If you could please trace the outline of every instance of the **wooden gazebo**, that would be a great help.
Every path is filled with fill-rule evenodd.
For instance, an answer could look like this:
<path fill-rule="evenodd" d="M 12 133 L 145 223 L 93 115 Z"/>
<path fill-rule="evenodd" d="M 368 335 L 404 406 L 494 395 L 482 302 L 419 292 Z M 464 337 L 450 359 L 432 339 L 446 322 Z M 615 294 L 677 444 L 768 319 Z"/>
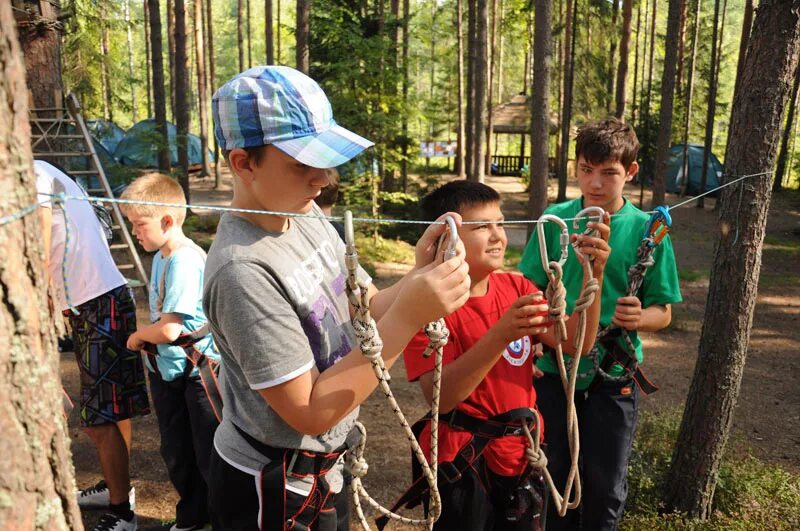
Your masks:
<path fill-rule="evenodd" d="M 530 134 L 531 122 L 530 97 L 523 94 L 516 94 L 508 101 L 499 104 L 492 109 L 492 134 L 519 134 L 521 138 L 519 155 L 493 155 L 491 161 L 498 166 L 497 175 L 520 175 L 520 169 L 530 163 L 529 158 L 526 154 L 526 137 Z M 551 112 L 550 123 L 550 134 L 556 133 L 558 125 L 555 117 Z"/>

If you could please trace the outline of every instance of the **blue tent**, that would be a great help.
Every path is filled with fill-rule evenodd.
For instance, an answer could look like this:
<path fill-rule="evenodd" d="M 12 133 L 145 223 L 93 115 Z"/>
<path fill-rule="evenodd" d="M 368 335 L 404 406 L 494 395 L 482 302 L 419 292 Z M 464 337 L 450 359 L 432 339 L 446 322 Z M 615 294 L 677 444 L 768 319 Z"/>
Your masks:
<path fill-rule="evenodd" d="M 684 144 L 671 146 L 668 160 L 665 181 L 666 191 L 679 194 L 686 180 L 684 174 Z M 688 185 L 686 189 L 686 195 L 696 195 L 700 194 L 702 175 L 704 145 L 696 143 L 690 143 L 687 150 L 688 166 Z M 710 153 L 706 178 L 706 191 L 718 187 L 720 179 L 723 173 L 723 168 L 717 157 L 712 153 Z"/>
<path fill-rule="evenodd" d="M 92 136 L 102 144 L 108 152 L 113 153 L 125 135 L 125 131 L 120 127 L 114 123 L 106 120 L 97 119 L 87 121 L 86 124 Z"/>
<path fill-rule="evenodd" d="M 146 119 L 137 123 L 128 130 L 114 152 L 114 157 L 120 161 L 123 165 L 142 168 L 156 168 L 158 164 L 157 156 L 160 138 L 156 129 L 156 123 L 154 119 Z M 202 165 L 201 139 L 195 135 L 189 134 L 188 139 L 189 165 Z M 171 164 L 176 166 L 178 162 L 176 135 L 176 128 L 174 124 L 167 122 L 168 139 Z M 213 155 L 209 149 L 209 160 L 213 160 Z"/>

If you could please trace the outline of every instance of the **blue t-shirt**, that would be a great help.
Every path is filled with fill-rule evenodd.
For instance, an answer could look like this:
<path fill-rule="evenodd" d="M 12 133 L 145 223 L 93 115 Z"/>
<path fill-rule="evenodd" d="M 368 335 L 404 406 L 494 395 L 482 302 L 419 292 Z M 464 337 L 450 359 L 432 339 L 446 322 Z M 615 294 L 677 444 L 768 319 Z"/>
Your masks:
<path fill-rule="evenodd" d="M 166 260 L 159 250 L 153 258 L 149 299 L 150 316 L 151 322 L 157 322 L 163 313 L 174 313 L 183 315 L 183 326 L 182 333 L 190 333 L 197 330 L 206 324 L 207 320 L 202 305 L 202 295 L 205 258 L 201 250 L 192 244 L 176 249 Z M 173 381 L 184 373 L 187 361 L 183 348 L 166 344 L 157 344 L 159 355 L 156 359 L 159 371 L 164 381 Z M 195 344 L 196 348 L 210 358 L 218 361 L 219 357 L 210 334 Z M 157 310 L 163 276 L 166 272 L 163 301 L 161 311 Z M 153 372 L 150 360 L 146 359 L 147 367 Z M 191 375 L 197 376 L 196 368 Z"/>

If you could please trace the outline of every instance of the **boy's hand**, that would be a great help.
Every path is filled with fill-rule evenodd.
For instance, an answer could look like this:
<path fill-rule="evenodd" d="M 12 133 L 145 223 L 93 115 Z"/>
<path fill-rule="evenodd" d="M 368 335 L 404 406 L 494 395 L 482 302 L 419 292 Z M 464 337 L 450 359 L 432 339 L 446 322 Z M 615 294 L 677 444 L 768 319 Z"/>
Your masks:
<path fill-rule="evenodd" d="M 464 259 L 464 252 L 462 247 L 458 255 L 442 263 L 433 263 L 410 273 L 408 279 L 402 287 L 394 304 L 398 306 L 398 314 L 413 320 L 416 328 L 450 314 L 462 306 L 469 299 L 470 281 L 468 273 L 468 266 Z"/>
<path fill-rule="evenodd" d="M 424 267 L 434 261 L 437 257 L 439 237 L 449 231 L 447 224 L 435 223 L 428 226 L 423 234 L 418 241 L 415 248 L 415 267 L 420 268 Z M 453 218 L 457 227 L 461 227 L 462 219 L 459 213 L 449 212 L 439 217 L 436 221 L 443 222 L 445 218 L 449 216 Z M 458 254 L 464 255 L 464 249 L 463 244 L 459 241 L 457 245 Z"/>
<path fill-rule="evenodd" d="M 126 346 L 130 351 L 137 352 L 141 351 L 144 347 L 145 341 L 139 337 L 138 332 L 135 332 L 129 336 Z"/>
<path fill-rule="evenodd" d="M 492 328 L 499 336 L 506 345 L 524 336 L 533 336 L 543 333 L 547 330 L 547 305 L 543 300 L 541 292 L 520 296 L 508 309 Z"/>
<path fill-rule="evenodd" d="M 577 245 L 580 253 L 575 253 L 582 265 L 587 256 L 593 258 L 592 265 L 592 271 L 595 277 L 602 275 L 604 269 L 611 251 L 608 241 L 610 234 L 610 215 L 606 212 L 604 216 L 604 222 L 600 223 L 594 221 L 587 223 L 587 228 L 596 229 L 599 233 L 599 237 L 594 237 L 581 234 L 572 234 L 571 239 L 572 243 Z"/>
<path fill-rule="evenodd" d="M 638 329 L 642 316 L 642 310 L 641 301 L 635 296 L 627 296 L 618 298 L 612 322 L 622 328 L 630 331 Z"/>

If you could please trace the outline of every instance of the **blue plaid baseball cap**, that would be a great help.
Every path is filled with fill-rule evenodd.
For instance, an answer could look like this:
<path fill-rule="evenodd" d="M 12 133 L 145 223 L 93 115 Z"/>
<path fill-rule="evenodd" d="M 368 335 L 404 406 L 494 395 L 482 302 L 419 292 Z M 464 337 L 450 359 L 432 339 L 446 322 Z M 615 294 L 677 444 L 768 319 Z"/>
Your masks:
<path fill-rule="evenodd" d="M 215 124 L 215 136 L 222 151 L 238 148 L 253 147 L 271 144 L 302 163 L 317 168 L 330 168 L 343 164 L 374 144 L 368 140 L 336 124 L 333 118 L 331 106 L 321 87 L 312 79 L 299 71 L 286 66 L 261 66 L 250 69 L 235 76 L 221 87 L 212 97 L 212 111 Z"/>

